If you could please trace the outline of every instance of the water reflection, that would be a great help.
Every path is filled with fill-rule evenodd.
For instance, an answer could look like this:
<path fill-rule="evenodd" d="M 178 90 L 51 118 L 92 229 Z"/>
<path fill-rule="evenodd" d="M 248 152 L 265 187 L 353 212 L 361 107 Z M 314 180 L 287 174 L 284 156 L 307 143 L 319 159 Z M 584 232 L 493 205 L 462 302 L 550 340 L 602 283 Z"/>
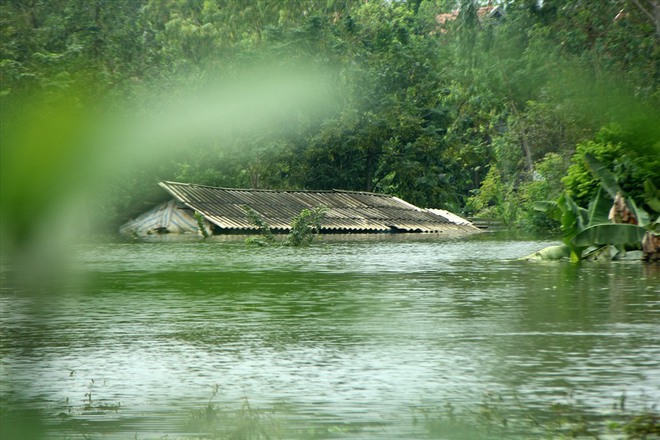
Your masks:
<path fill-rule="evenodd" d="M 86 277 L 35 299 L 2 283 L 0 341 L 3 404 L 20 401 L 45 412 L 50 431 L 72 436 L 106 431 L 116 439 L 130 434 L 186 436 L 191 417 L 200 423 L 200 410 L 237 421 L 268 416 L 258 412 L 278 408 L 289 438 L 305 438 L 309 430 L 340 438 L 373 438 L 378 434 L 391 438 L 425 438 L 440 425 L 428 418 L 429 408 L 462 412 L 483 407 L 484 392 L 543 415 L 570 393 L 590 409 L 610 408 L 624 391 L 630 407 L 647 405 L 660 399 L 660 325 L 657 321 L 659 291 L 657 273 L 635 262 L 586 265 L 519 262 L 511 258 L 527 254 L 547 243 L 478 237 L 462 240 L 424 236 L 409 241 L 398 239 L 343 240 L 336 237 L 312 248 L 248 248 L 241 241 L 144 243 L 81 246 L 78 258 Z"/>

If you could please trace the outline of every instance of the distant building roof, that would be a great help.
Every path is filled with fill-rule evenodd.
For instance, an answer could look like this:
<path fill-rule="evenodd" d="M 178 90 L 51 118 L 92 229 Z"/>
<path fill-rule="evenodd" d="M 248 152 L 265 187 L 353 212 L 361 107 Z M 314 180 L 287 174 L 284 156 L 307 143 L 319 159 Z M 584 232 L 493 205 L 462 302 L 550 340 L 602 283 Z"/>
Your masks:
<path fill-rule="evenodd" d="M 504 9 L 499 6 L 488 5 L 478 8 L 477 15 L 479 19 L 490 18 L 499 18 L 505 15 Z M 450 21 L 453 21 L 457 19 L 459 14 L 459 9 L 455 9 L 449 13 L 438 14 L 436 17 L 436 22 L 441 25 L 443 25 Z"/>
<path fill-rule="evenodd" d="M 291 221 L 303 210 L 322 206 L 328 209 L 322 224 L 323 232 L 430 232 L 447 233 L 474 232 L 478 229 L 470 225 L 457 224 L 445 217 L 417 207 L 394 196 L 364 192 L 335 190 L 321 191 L 286 191 L 220 188 L 186 183 L 168 182 L 161 182 L 160 186 L 172 195 L 181 206 L 200 213 L 204 219 L 213 225 L 216 232 L 224 232 L 239 231 L 252 232 L 258 229 L 249 219 L 245 206 L 257 212 L 272 229 L 287 232 L 291 227 Z"/>

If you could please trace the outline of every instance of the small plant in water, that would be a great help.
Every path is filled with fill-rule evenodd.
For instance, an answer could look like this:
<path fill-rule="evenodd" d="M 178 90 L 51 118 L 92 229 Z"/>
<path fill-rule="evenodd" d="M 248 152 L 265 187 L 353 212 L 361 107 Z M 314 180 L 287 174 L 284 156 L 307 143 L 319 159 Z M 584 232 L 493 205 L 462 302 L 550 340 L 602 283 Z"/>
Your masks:
<path fill-rule="evenodd" d="M 628 439 L 645 439 L 660 438 L 660 415 L 649 412 L 633 417 L 623 425 L 622 430 L 627 436 Z"/>
<path fill-rule="evenodd" d="M 429 438 L 456 439 L 485 439 L 504 438 L 512 440 L 526 440 L 531 438 L 548 439 L 610 439 L 625 440 L 660 439 L 660 416 L 654 406 L 635 411 L 625 411 L 619 400 L 609 413 L 596 412 L 582 405 L 569 393 L 564 401 L 551 403 L 547 409 L 529 408 L 514 394 L 512 401 L 495 393 L 485 393 L 480 404 L 474 409 L 466 408 L 462 411 L 457 411 L 451 403 L 434 407 L 422 406 L 413 408 L 413 426 L 420 423 L 419 414 L 424 427 L 427 429 Z"/>
<path fill-rule="evenodd" d="M 276 243 L 275 238 L 270 227 L 261 216 L 258 212 L 248 206 L 242 206 L 251 223 L 258 227 L 259 231 L 259 236 L 250 237 L 246 239 L 246 244 L 252 244 L 262 246 L 270 245 Z"/>
<path fill-rule="evenodd" d="M 274 415 L 274 411 L 263 410 L 252 407 L 247 397 L 243 398 L 240 407 L 236 409 L 222 408 L 214 402 L 219 390 L 219 386 L 215 385 L 211 397 L 205 407 L 192 412 L 191 418 L 187 424 L 187 429 L 204 435 L 204 438 L 215 439 L 234 439 L 238 440 L 259 439 L 279 439 L 284 438 L 281 431 L 280 421 Z"/>
<path fill-rule="evenodd" d="M 262 246 L 277 244 L 288 246 L 303 246 L 310 245 L 313 241 L 315 236 L 319 234 L 322 220 L 325 216 L 327 211 L 327 207 L 319 207 L 311 209 L 304 209 L 291 221 L 291 229 L 285 240 L 280 242 L 277 241 L 269 225 L 261 216 L 258 212 L 247 206 L 243 207 L 251 223 L 258 227 L 259 231 L 259 236 L 246 238 L 246 244 L 252 244 Z"/>
<path fill-rule="evenodd" d="M 290 231 L 287 238 L 284 243 L 285 245 L 298 246 L 311 244 L 315 235 L 319 234 L 321 226 L 321 223 L 327 212 L 327 208 L 323 207 L 318 207 L 313 209 L 303 209 L 299 215 L 293 219 Z"/>
<path fill-rule="evenodd" d="M 202 215 L 202 214 L 195 210 L 194 217 L 197 223 L 198 229 L 198 230 L 203 237 L 203 238 L 207 238 L 209 237 L 209 233 L 204 223 L 204 219 Z"/>

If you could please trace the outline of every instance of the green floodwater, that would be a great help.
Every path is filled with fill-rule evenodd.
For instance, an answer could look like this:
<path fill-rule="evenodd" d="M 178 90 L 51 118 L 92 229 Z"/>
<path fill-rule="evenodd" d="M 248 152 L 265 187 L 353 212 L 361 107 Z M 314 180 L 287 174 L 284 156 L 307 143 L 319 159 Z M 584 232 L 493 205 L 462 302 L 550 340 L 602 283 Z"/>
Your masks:
<path fill-rule="evenodd" d="M 547 430 L 600 429 L 613 419 L 645 411 L 655 411 L 660 398 L 660 267 L 633 261 L 585 263 L 516 261 L 552 242 L 485 234 L 457 239 L 434 235 L 330 236 L 308 248 L 247 247 L 240 238 L 139 243 L 108 243 L 79 246 L 73 249 L 77 272 L 29 293 L 15 286 L 11 267 L 3 267 L 0 301 L 1 409 L 4 437 L 85 439 L 264 438 L 416 439 L 547 438 Z"/>

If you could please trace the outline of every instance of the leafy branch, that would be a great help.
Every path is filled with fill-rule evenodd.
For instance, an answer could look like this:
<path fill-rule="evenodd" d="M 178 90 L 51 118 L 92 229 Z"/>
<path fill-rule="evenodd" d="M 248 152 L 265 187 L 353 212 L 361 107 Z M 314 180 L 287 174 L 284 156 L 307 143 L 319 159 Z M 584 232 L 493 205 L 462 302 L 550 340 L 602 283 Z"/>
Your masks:
<path fill-rule="evenodd" d="M 246 244 L 252 244 L 262 246 L 266 246 L 276 244 L 287 246 L 306 246 L 311 244 L 314 240 L 314 236 L 320 234 L 321 224 L 327 212 L 327 207 L 318 207 L 311 209 L 303 209 L 297 216 L 292 219 L 290 232 L 285 240 L 278 242 L 275 237 L 270 227 L 260 214 L 253 209 L 247 206 L 242 206 L 250 222 L 259 229 L 259 236 L 250 237 L 246 239 Z"/>

